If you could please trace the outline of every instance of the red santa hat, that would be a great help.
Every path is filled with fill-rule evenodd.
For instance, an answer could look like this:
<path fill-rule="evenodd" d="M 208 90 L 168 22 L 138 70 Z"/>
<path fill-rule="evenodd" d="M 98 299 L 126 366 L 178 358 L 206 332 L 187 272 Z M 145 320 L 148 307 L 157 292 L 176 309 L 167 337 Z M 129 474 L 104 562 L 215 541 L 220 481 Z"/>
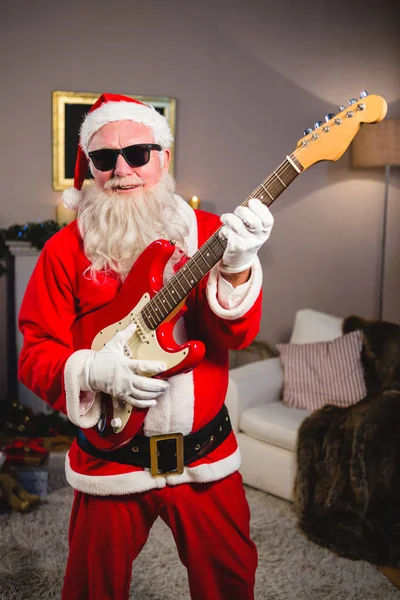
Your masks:
<path fill-rule="evenodd" d="M 77 156 L 74 174 L 74 187 L 66 189 L 63 193 L 63 203 L 71 209 L 77 210 L 82 194 L 81 190 L 89 167 L 88 151 L 91 139 L 96 132 L 104 125 L 116 121 L 127 120 L 142 124 L 151 128 L 153 133 L 154 142 L 165 148 L 169 148 L 173 141 L 173 137 L 167 119 L 152 107 L 137 100 L 126 96 L 113 94 L 102 94 L 88 112 L 81 126 Z"/>

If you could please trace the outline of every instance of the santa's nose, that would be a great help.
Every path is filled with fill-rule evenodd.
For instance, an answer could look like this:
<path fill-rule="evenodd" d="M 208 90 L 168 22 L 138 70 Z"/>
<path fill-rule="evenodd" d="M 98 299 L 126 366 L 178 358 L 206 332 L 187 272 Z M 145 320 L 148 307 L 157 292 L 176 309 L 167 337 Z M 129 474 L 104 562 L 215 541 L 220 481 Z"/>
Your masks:
<path fill-rule="evenodd" d="M 132 174 L 133 170 L 133 169 L 126 161 L 122 155 L 119 155 L 117 161 L 114 171 L 114 175 L 121 177 L 123 177 Z"/>

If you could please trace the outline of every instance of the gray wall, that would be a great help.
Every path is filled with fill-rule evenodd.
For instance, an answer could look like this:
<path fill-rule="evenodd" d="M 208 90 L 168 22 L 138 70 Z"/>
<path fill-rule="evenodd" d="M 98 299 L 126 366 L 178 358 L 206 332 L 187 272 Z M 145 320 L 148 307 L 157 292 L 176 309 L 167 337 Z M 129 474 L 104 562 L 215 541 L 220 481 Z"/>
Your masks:
<path fill-rule="evenodd" d="M 302 131 L 364 89 L 384 96 L 389 104 L 388 118 L 400 118 L 400 52 L 398 15 L 384 2 L 275 1 L 161 0 L 72 1 L 66 2 L 16 0 L 2 5 L 0 17 L 0 69 L 2 85 L 0 120 L 2 138 L 0 227 L 32 220 L 53 218 L 60 195 L 52 190 L 51 91 L 62 90 L 174 96 L 177 100 L 177 120 L 175 173 L 179 193 L 186 199 L 196 193 L 203 201 L 202 207 L 222 214 L 239 204 L 294 149 Z M 324 161 L 302 174 L 271 208 L 277 222 L 270 240 L 260 253 L 264 271 L 264 313 L 260 337 L 270 342 L 287 340 L 297 308 L 308 307 L 343 316 L 354 313 L 373 318 L 377 311 L 380 236 L 384 188 L 384 170 L 352 171 L 349 151 L 336 163 Z M 384 317 L 400 322 L 399 290 L 400 173 L 394 169 L 390 190 L 389 228 Z M 6 350 L 4 340 L 5 318 L 2 312 L 0 348 L 0 378 L 5 367 Z M 4 277 L 0 282 L 0 303 L 4 306 Z"/>

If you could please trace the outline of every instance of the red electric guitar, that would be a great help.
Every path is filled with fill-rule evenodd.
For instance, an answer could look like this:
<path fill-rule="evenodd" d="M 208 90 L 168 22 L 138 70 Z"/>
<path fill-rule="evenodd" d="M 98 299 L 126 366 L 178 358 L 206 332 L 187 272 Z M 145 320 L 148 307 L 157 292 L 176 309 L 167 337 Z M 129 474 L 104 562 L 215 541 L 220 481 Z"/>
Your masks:
<path fill-rule="evenodd" d="M 182 306 L 187 295 L 221 258 L 227 243 L 220 239 L 217 230 L 167 283 L 163 286 L 163 273 L 166 265 L 175 250 L 173 243 L 163 240 L 154 241 L 137 259 L 115 299 L 109 304 L 77 320 L 73 327 L 72 332 L 78 347 L 99 350 L 119 331 L 133 321 L 137 326 L 136 332 L 128 343 L 133 358 L 138 359 L 163 361 L 167 366 L 167 371 L 162 374 L 164 379 L 178 373 L 190 371 L 202 360 L 205 352 L 204 343 L 197 341 L 189 341 L 181 346 L 175 342 L 172 333 L 176 321 L 182 313 Z M 251 197 L 257 197 L 269 206 L 303 170 L 322 160 L 339 160 L 359 130 L 362 123 L 377 123 L 385 117 L 387 110 L 387 103 L 382 97 L 362 92 L 359 100 L 351 99 L 348 106 L 336 115 L 326 115 L 324 123 L 320 122 L 311 129 L 305 131 L 305 135 L 298 143 L 295 151 L 286 157 L 282 163 L 242 204 L 246 206 Z M 137 409 L 106 394 L 101 393 L 101 418 L 96 426 L 85 430 L 85 435 L 94 446 L 103 450 L 111 450 L 126 444 L 139 430 L 148 410 Z"/>

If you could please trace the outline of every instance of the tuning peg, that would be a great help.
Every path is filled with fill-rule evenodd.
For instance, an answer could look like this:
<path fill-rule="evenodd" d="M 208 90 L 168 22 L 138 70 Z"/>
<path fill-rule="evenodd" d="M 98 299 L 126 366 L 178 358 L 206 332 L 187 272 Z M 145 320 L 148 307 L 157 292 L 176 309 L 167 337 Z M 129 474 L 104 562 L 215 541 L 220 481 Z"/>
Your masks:
<path fill-rule="evenodd" d="M 312 128 L 308 128 L 304 130 L 304 136 L 305 136 L 311 133 L 313 130 Z"/>
<path fill-rule="evenodd" d="M 324 118 L 325 122 L 327 122 L 331 120 L 333 117 L 334 119 L 335 114 L 333 113 L 330 113 L 326 114 Z"/>
<path fill-rule="evenodd" d="M 322 121 L 319 121 L 315 123 L 313 127 L 314 130 L 317 129 L 323 124 Z"/>
<path fill-rule="evenodd" d="M 353 104 L 357 103 L 357 99 L 353 98 L 348 101 L 349 105 L 353 105 Z"/>
<path fill-rule="evenodd" d="M 369 95 L 368 91 L 364 90 L 360 92 L 360 97 L 361 99 L 367 97 Z"/>

